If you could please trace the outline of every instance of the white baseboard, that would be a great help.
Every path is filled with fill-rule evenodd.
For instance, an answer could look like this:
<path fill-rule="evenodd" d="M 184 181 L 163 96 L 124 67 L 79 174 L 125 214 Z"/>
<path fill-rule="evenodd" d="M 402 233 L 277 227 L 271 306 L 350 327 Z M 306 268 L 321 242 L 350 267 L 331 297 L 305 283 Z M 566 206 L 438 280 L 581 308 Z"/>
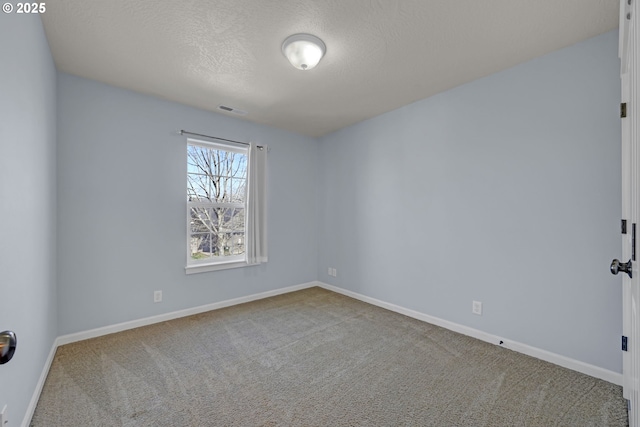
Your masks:
<path fill-rule="evenodd" d="M 621 386 L 623 378 L 621 374 L 541 349 L 518 342 L 499 337 L 482 331 L 432 316 L 373 298 L 318 281 L 317 286 L 390 310 L 419 320 L 493 344 L 567 368 Z"/>
<path fill-rule="evenodd" d="M 29 426 L 58 346 L 152 324 L 240 304 L 313 287 L 317 286 L 338 293 L 432 324 L 487 342 L 497 345 L 589 375 L 622 386 L 622 375 L 618 373 L 514 341 L 509 340 L 475 329 L 386 302 L 318 281 L 315 281 L 209 304 L 136 320 L 103 327 L 81 332 L 60 336 L 54 341 L 21 426 L 25 427 Z"/>
<path fill-rule="evenodd" d="M 158 315 L 89 330 L 65 335 L 58 337 L 58 345 L 63 345 L 92 338 L 136 328 L 201 313 L 240 304 L 270 297 L 316 286 L 318 286 L 318 282 L 308 282 L 306 283 L 264 292 L 214 303 Z"/>
<path fill-rule="evenodd" d="M 56 339 L 53 343 L 49 354 L 46 360 L 40 376 L 30 402 L 27 408 L 21 427 L 29 427 L 39 399 L 45 382 L 47 377 L 56 352 L 58 345 L 58 340 Z"/>

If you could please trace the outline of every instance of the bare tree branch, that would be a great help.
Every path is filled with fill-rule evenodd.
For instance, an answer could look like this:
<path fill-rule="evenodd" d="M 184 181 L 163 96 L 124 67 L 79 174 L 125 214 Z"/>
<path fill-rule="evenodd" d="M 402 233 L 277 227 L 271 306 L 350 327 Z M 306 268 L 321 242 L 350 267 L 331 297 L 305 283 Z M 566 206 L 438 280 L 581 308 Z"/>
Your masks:
<path fill-rule="evenodd" d="M 188 148 L 188 159 L 190 168 L 188 174 L 188 186 L 189 200 L 196 201 L 204 201 L 208 200 L 212 202 L 211 207 L 193 207 L 190 212 L 191 224 L 191 233 L 196 233 L 192 239 L 192 251 L 202 251 L 204 241 L 208 242 L 208 251 L 213 252 L 213 244 L 217 249 L 219 256 L 230 254 L 233 245 L 244 241 L 244 209 L 216 206 L 216 203 L 244 202 L 245 198 L 247 155 L 221 150 L 191 145 Z"/>

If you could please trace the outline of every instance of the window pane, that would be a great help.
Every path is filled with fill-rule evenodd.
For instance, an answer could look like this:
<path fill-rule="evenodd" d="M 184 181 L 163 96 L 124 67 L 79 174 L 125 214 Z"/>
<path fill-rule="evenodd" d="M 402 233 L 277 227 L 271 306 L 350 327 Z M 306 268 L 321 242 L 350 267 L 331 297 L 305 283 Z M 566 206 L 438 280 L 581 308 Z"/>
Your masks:
<path fill-rule="evenodd" d="M 197 234 L 192 234 L 190 237 L 190 255 L 193 260 L 209 259 L 213 256 L 212 249 L 212 238 L 211 234 L 207 233 L 199 233 Z"/>
<path fill-rule="evenodd" d="M 221 208 L 219 213 L 220 217 L 220 232 L 225 233 L 229 233 L 244 230 L 244 208 L 227 208 L 225 209 Z"/>
<path fill-rule="evenodd" d="M 217 196 L 217 201 L 226 203 L 230 202 L 229 194 L 229 183 L 230 179 L 225 176 L 218 176 L 216 183 L 219 189 Z"/>
<path fill-rule="evenodd" d="M 230 251 L 230 255 L 239 255 L 244 254 L 245 250 L 245 238 L 244 231 L 231 234 L 229 243 Z"/>
<path fill-rule="evenodd" d="M 244 202 L 246 194 L 246 179 L 233 179 L 232 188 L 233 189 L 232 196 L 232 202 Z"/>
<path fill-rule="evenodd" d="M 191 208 L 191 216 L 190 221 L 191 227 L 191 233 L 199 233 L 206 232 L 213 233 L 217 232 L 217 222 L 218 224 L 217 214 L 216 210 L 211 208 L 203 208 L 200 207 L 196 208 Z"/>
<path fill-rule="evenodd" d="M 188 174 L 188 201 L 212 201 L 211 196 L 212 192 L 211 187 L 211 179 L 207 175 L 197 174 Z"/>
<path fill-rule="evenodd" d="M 188 150 L 188 192 L 189 200 L 193 200 L 227 202 L 243 200 L 244 186 L 247 175 L 247 156 L 244 154 L 189 145 Z"/>
<path fill-rule="evenodd" d="M 242 154 L 237 154 L 234 158 L 233 167 L 233 171 L 232 176 L 236 178 L 246 178 L 246 170 L 247 170 L 246 166 L 247 156 Z"/>
<path fill-rule="evenodd" d="M 188 173 L 208 173 L 210 169 L 211 160 L 210 149 L 203 147 L 192 145 L 188 145 L 187 150 L 188 164 L 187 162 L 188 169 Z"/>
<path fill-rule="evenodd" d="M 244 208 L 228 208 L 222 209 L 219 213 L 219 228 L 217 232 L 217 240 L 219 253 L 225 256 L 236 255 L 244 253 Z"/>

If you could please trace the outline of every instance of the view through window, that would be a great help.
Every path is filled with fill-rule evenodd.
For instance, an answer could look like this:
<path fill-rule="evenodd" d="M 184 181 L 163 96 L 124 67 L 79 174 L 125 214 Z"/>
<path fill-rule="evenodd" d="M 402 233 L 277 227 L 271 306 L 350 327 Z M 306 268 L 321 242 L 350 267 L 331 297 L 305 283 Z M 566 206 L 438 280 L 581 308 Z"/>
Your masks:
<path fill-rule="evenodd" d="M 188 176 L 187 185 L 188 221 L 188 247 L 187 266 L 245 261 L 245 218 L 247 195 L 247 174 L 248 150 L 242 147 L 193 140 L 189 140 L 187 146 L 188 162 L 187 166 Z"/>

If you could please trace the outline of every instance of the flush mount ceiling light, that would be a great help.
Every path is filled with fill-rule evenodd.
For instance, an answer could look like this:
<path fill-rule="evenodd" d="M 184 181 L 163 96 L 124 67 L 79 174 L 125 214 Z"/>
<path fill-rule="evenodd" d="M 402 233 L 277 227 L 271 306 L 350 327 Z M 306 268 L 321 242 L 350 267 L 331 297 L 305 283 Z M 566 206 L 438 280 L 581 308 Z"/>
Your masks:
<path fill-rule="evenodd" d="M 326 50 L 326 46 L 318 37 L 308 34 L 294 34 L 285 39 L 282 46 L 282 51 L 293 66 L 301 70 L 309 70 L 315 67 L 324 55 Z"/>

